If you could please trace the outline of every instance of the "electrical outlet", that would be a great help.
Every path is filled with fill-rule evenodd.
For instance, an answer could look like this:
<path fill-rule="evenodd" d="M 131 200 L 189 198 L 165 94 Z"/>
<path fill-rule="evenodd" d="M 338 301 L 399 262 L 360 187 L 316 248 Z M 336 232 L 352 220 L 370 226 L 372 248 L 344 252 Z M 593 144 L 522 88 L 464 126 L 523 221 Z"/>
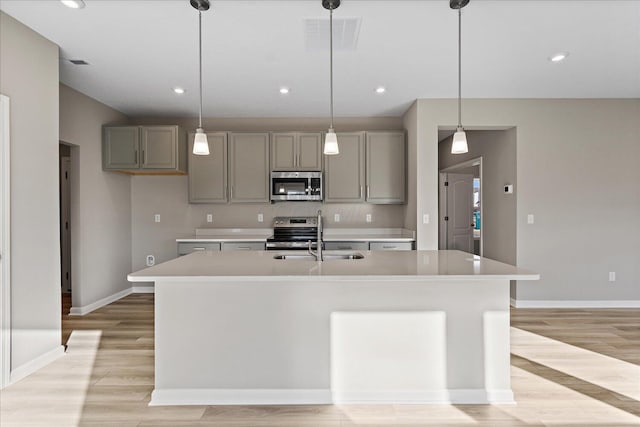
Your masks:
<path fill-rule="evenodd" d="M 615 282 L 616 280 L 616 273 L 614 272 L 609 272 L 609 281 L 611 282 Z"/>
<path fill-rule="evenodd" d="M 212 223 L 213 221 L 213 216 L 212 214 L 208 214 L 207 213 L 206 218 L 207 223 Z"/>
<path fill-rule="evenodd" d="M 430 220 L 430 218 L 429 214 L 423 214 L 423 224 L 429 224 Z"/>
<path fill-rule="evenodd" d="M 334 222 L 340 222 L 341 218 L 340 214 L 339 213 L 335 213 L 337 214 L 334 214 Z"/>
<path fill-rule="evenodd" d="M 527 224 L 534 224 L 534 215 L 532 214 L 528 214 L 527 217 Z"/>
<path fill-rule="evenodd" d="M 155 263 L 155 259 L 154 255 L 147 255 L 146 258 L 146 266 L 150 267 L 154 265 Z"/>
<path fill-rule="evenodd" d="M 161 218 L 160 214 L 155 214 L 154 216 L 154 220 L 156 223 L 160 223 L 161 222 Z"/>
<path fill-rule="evenodd" d="M 367 223 L 371 223 L 372 221 L 372 215 L 370 214 L 366 214 L 366 221 Z"/>
<path fill-rule="evenodd" d="M 257 218 L 258 222 L 260 223 L 264 222 L 264 217 L 262 213 L 258 213 Z"/>

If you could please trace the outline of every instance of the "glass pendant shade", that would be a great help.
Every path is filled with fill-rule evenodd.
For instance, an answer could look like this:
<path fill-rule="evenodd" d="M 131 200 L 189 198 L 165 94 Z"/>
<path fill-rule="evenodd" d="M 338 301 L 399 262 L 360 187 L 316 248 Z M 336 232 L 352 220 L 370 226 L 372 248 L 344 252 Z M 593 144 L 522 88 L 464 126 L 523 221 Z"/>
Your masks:
<path fill-rule="evenodd" d="M 210 154 L 207 136 L 204 132 L 202 128 L 198 128 L 195 135 L 193 149 L 193 155 L 208 155 Z"/>
<path fill-rule="evenodd" d="M 466 134 L 462 127 L 458 127 L 454 135 L 451 150 L 451 154 L 462 154 L 468 152 L 468 147 Z"/>
<path fill-rule="evenodd" d="M 339 154 L 339 149 L 338 144 L 337 137 L 333 129 L 329 129 L 329 132 L 326 133 L 325 138 L 323 153 L 326 155 L 335 155 Z"/>

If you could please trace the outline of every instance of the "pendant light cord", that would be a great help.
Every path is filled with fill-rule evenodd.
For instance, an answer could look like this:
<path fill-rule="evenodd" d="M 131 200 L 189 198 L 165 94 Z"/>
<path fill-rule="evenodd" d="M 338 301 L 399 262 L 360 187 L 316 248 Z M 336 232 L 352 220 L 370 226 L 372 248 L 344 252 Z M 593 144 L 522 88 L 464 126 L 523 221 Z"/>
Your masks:
<path fill-rule="evenodd" d="M 202 13 L 199 9 L 199 99 L 200 97 L 199 104 L 199 128 L 202 128 L 202 21 L 201 17 Z"/>
<path fill-rule="evenodd" d="M 462 127 L 461 120 L 461 7 L 458 10 L 458 127 L 460 128 Z"/>
<path fill-rule="evenodd" d="M 330 127 L 332 130 L 334 126 L 333 122 L 334 120 L 333 103 L 334 105 L 333 98 L 333 18 L 333 5 L 334 4 L 330 3 L 330 112 L 331 120 Z"/>

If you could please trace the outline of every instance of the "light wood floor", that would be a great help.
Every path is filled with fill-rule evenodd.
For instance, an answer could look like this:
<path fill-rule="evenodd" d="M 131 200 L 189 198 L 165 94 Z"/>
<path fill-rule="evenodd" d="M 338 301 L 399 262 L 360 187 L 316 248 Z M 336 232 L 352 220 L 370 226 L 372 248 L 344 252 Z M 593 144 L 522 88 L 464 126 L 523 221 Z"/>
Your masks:
<path fill-rule="evenodd" d="M 63 336 L 68 339 L 67 355 L 1 392 L 1 426 L 235 426 L 329 427 L 346 426 L 489 426 L 493 427 L 540 426 L 588 427 L 593 426 L 640 426 L 640 309 L 566 310 L 517 309 L 512 312 L 512 380 L 517 405 L 420 405 L 218 406 L 148 407 L 154 376 L 153 295 L 137 293 L 83 317 L 63 316 Z"/>

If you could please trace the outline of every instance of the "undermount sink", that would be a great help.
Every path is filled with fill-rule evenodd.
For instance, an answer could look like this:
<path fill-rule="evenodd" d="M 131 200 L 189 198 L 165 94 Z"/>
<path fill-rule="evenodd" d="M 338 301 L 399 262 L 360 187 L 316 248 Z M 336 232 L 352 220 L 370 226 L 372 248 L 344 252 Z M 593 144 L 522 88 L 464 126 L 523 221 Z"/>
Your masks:
<path fill-rule="evenodd" d="M 356 260 L 363 259 L 364 255 L 360 253 L 336 254 L 328 254 L 327 253 L 323 254 L 323 260 Z M 315 261 L 316 259 L 314 255 L 306 254 L 283 254 L 275 255 L 273 259 L 282 260 L 308 260 Z"/>

